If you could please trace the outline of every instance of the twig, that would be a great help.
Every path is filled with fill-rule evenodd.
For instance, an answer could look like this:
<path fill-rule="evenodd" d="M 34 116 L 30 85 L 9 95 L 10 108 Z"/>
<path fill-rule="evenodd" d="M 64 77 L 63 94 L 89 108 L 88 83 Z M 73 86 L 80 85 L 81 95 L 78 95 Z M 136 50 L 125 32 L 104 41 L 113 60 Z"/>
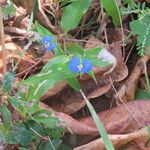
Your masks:
<path fill-rule="evenodd" d="M 146 82 L 148 91 L 150 94 L 150 84 L 148 75 L 147 70 L 146 61 L 145 60 L 143 61 L 144 69 L 145 78 Z"/>
<path fill-rule="evenodd" d="M 14 76 L 17 76 L 22 75 L 23 74 L 27 72 L 27 73 L 32 69 L 39 63 L 41 62 L 43 58 L 42 58 L 33 65 L 27 69 L 22 71 L 22 72 L 19 73 Z"/>
<path fill-rule="evenodd" d="M 41 3 L 41 2 L 42 1 L 38 0 L 38 5 L 39 13 L 40 13 L 42 18 L 44 18 L 47 25 L 51 30 L 54 34 L 59 34 L 60 33 L 59 30 L 56 29 L 55 26 L 53 26 L 51 22 L 49 20 L 42 8 Z"/>
<path fill-rule="evenodd" d="M 124 106 L 132 117 L 133 117 L 140 127 L 141 124 L 140 123 L 134 115 L 133 115 L 124 102 L 119 96 L 117 91 L 116 88 L 115 88 L 113 83 L 111 77 L 109 78 L 111 83 L 111 84 L 114 91 L 118 97 L 120 101 Z"/>
<path fill-rule="evenodd" d="M 115 1 L 117 8 L 117 9 L 119 16 L 121 29 L 122 39 L 123 49 L 122 53 L 124 60 L 125 58 L 125 41 L 124 28 L 123 27 L 121 15 L 119 9 L 118 5 L 116 0 Z"/>
<path fill-rule="evenodd" d="M 49 138 L 48 137 L 44 137 L 41 135 L 36 131 L 32 128 L 30 128 L 32 131 L 42 139 L 46 141 L 49 141 Z"/>
<path fill-rule="evenodd" d="M 126 64 L 132 51 L 135 45 L 136 44 L 133 44 L 129 51 L 129 52 L 124 62 L 126 63 L 124 64 Z"/>
<path fill-rule="evenodd" d="M 5 76 L 7 70 L 6 67 L 6 55 L 5 42 L 4 32 L 3 19 L 3 15 L 2 6 L 0 6 L 0 34 L 2 46 L 2 51 L 3 65 L 3 76 Z"/>

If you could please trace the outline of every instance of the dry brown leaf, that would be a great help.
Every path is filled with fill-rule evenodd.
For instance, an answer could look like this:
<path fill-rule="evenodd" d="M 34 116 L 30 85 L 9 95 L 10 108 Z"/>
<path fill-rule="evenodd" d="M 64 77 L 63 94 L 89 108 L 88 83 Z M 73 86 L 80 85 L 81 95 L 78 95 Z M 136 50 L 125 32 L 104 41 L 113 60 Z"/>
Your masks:
<path fill-rule="evenodd" d="M 127 103 L 125 106 L 123 105 L 111 109 L 103 112 L 98 113 L 98 115 L 100 118 L 104 126 L 108 132 L 108 133 L 112 134 L 129 133 L 134 131 L 146 125 L 148 121 L 149 122 L 150 122 L 150 118 L 149 117 L 150 113 L 149 109 L 150 101 L 148 100 L 142 101 L 135 101 Z M 88 117 L 79 120 L 80 122 L 92 127 L 95 127 L 95 123 L 93 121 L 92 117 Z"/>
<path fill-rule="evenodd" d="M 108 41 L 110 43 L 118 42 L 122 41 L 122 29 L 120 28 L 107 28 L 106 31 L 107 31 Z M 125 36 L 125 38 L 127 34 L 124 30 L 124 34 L 126 34 Z"/>
<path fill-rule="evenodd" d="M 96 66 L 93 70 L 95 74 L 97 81 L 97 85 L 95 82 L 91 77 L 87 76 L 83 76 L 83 78 L 80 78 L 79 81 L 82 89 L 88 98 L 94 98 L 102 95 L 109 91 L 111 85 L 109 77 L 111 77 L 113 82 L 115 81 L 117 82 L 123 80 L 128 74 L 128 70 L 125 64 L 121 55 L 121 47 L 120 45 L 116 43 L 117 44 L 108 45 L 106 46 L 109 52 L 116 57 L 117 61 L 117 64 L 114 70 L 108 75 L 103 76 L 105 72 L 109 71 L 110 68 L 108 67 L 103 68 L 97 67 Z M 46 98 L 48 98 L 46 101 L 46 103 L 54 109 L 54 110 L 63 112 L 69 114 L 73 113 L 77 111 L 86 105 L 86 104 L 81 95 L 81 94 L 72 89 L 71 87 L 67 85 L 60 91 L 59 88 L 59 85 L 56 87 L 58 87 L 57 90 L 59 90 L 55 95 L 51 94 L 52 93 L 51 90 L 47 94 Z M 90 39 L 86 46 L 85 46 L 87 49 L 100 46 L 100 41 L 94 38 Z"/>
<path fill-rule="evenodd" d="M 1 0 L 0 3 L 0 8 L 2 6 L 3 7 L 7 5 L 7 0 Z"/>
<path fill-rule="evenodd" d="M 13 60 L 14 62 L 18 62 L 16 61 L 20 60 L 18 66 L 17 71 L 20 72 L 27 69 L 35 63 L 32 59 L 30 59 L 25 55 L 24 54 L 21 58 L 20 54 L 22 53 L 22 50 L 18 45 L 11 41 L 10 41 L 6 43 L 5 42 L 6 53 L 7 53 L 6 57 L 7 61 L 7 68 L 8 66 L 12 61 Z M 0 46 L 0 73 L 2 73 L 3 62 L 2 61 L 2 46 Z"/>
<path fill-rule="evenodd" d="M 144 72 L 145 71 L 144 68 L 144 62 L 145 64 L 149 61 L 150 57 L 150 48 L 149 46 L 148 51 L 144 57 L 140 58 L 139 59 L 136 64 L 129 77 L 129 78 L 126 79 L 122 84 L 119 89 L 117 93 L 114 97 L 115 97 L 115 99 L 119 101 L 119 99 L 123 100 L 125 102 L 133 101 L 135 98 L 135 93 L 137 88 L 137 84 L 140 77 Z"/>
<path fill-rule="evenodd" d="M 45 102 L 50 106 L 54 109 L 54 110 L 63 112 L 69 114 L 75 112 L 80 109 L 86 105 L 85 100 L 84 102 L 83 98 L 80 93 L 77 92 L 68 85 L 66 85 L 60 92 L 55 95 L 49 96 L 47 101 Z M 107 77 L 102 77 L 98 78 L 97 76 L 97 85 L 94 80 L 90 78 L 86 80 L 81 80 L 79 81 L 82 89 L 86 94 L 88 98 L 93 98 L 101 95 L 107 92 L 110 88 L 110 86 L 111 86 Z M 59 89 L 59 84 L 57 89 Z M 51 93 L 51 90 L 50 91 Z"/>
<path fill-rule="evenodd" d="M 36 13 L 35 16 L 36 20 L 38 20 L 40 24 L 49 29 L 54 33 L 57 34 L 59 33 L 58 29 L 56 29 L 56 27 L 52 25 L 52 24 L 45 13 L 42 7 L 42 2 L 43 4 L 42 0 L 40 0 L 38 5 L 38 9 L 36 9 Z M 34 0 L 13 0 L 13 1 L 16 5 L 20 7 L 20 6 L 24 8 L 25 10 L 26 8 L 27 13 L 30 13 L 32 9 L 32 7 L 34 4 Z"/>
<path fill-rule="evenodd" d="M 98 113 L 98 115 L 100 118 L 104 126 L 109 134 L 114 134 L 129 133 L 137 130 L 143 127 L 148 123 L 150 122 L 150 117 L 149 119 L 150 113 L 149 109 L 150 101 L 133 101 L 135 102 L 130 102 L 126 104 L 126 107 L 122 106 L 124 105 L 102 112 Z M 97 135 L 99 134 L 94 122 L 93 121 L 92 117 L 83 118 L 77 121 L 70 116 L 64 113 L 56 112 L 54 110 L 54 112 L 58 118 L 60 118 L 66 122 L 67 128 L 72 134 L 87 135 Z M 47 108 L 48 109 L 46 105 L 42 103 L 41 102 L 41 107 Z M 133 116 L 138 120 L 140 124 L 139 125 L 133 117 Z M 52 109 L 49 111 L 53 111 Z M 128 111 L 127 109 L 128 107 Z M 130 114 L 129 112 L 130 110 Z"/>
<path fill-rule="evenodd" d="M 146 143 L 150 138 L 149 136 L 147 127 L 143 128 L 138 131 L 133 132 L 133 133 L 122 135 L 109 135 L 109 137 L 113 144 L 116 150 L 123 145 L 124 145 L 130 142 L 134 142 L 132 141 L 139 143 L 141 142 L 146 144 Z M 75 150 L 105 150 L 105 146 L 102 139 L 100 139 L 102 138 L 98 139 L 89 143 L 76 148 L 73 149 Z"/>
<path fill-rule="evenodd" d="M 45 109 L 47 109 L 52 112 L 54 112 L 56 117 L 58 117 L 58 118 L 63 120 L 65 122 L 65 126 L 66 126 L 68 131 L 73 134 L 88 135 L 94 135 L 98 133 L 96 132 L 98 132 L 96 128 L 91 127 L 87 125 L 85 125 L 74 119 L 70 116 L 64 113 L 58 112 L 55 111 L 43 103 L 40 103 L 40 106 Z"/>

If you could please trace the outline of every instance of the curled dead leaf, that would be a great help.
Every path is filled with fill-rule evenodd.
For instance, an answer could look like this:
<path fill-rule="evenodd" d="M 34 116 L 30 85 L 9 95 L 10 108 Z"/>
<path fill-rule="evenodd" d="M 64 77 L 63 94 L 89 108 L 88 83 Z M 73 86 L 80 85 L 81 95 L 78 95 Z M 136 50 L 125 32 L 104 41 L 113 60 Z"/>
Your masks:
<path fill-rule="evenodd" d="M 148 100 L 144 101 L 144 100 L 142 101 L 135 101 L 127 103 L 125 106 L 123 105 L 111 109 L 103 112 L 98 113 L 98 115 L 102 122 L 104 126 L 108 133 L 112 134 L 129 133 L 141 128 L 147 124 L 147 122 L 150 122 L 150 118 L 149 117 L 150 113 L 149 109 L 150 101 Z M 93 121 L 92 117 L 89 117 L 78 120 L 82 123 L 88 125 L 92 127 L 96 127 L 94 122 Z"/>
<path fill-rule="evenodd" d="M 150 101 L 146 100 L 147 101 L 138 101 L 130 102 L 126 104 L 126 107 L 122 105 L 123 106 L 116 107 L 112 109 L 102 112 L 98 113 L 99 118 L 101 119 L 102 123 L 109 134 L 115 134 L 130 133 L 135 131 L 143 127 L 148 123 L 150 123 L 150 117 L 149 119 L 150 113 L 149 109 Z M 77 120 L 72 118 L 72 117 L 64 113 L 54 111 L 55 110 L 50 109 L 50 111 L 53 111 L 58 118 L 59 118 L 66 122 L 66 124 L 68 131 L 73 134 L 84 135 L 92 135 L 94 136 L 99 134 L 92 117 L 88 117 Z M 41 103 L 41 107 L 48 109 L 49 109 L 45 104 Z M 139 121 L 139 125 L 135 119 L 135 118 Z"/>
<path fill-rule="evenodd" d="M 48 111 L 54 112 L 55 116 L 64 121 L 66 125 L 68 131 L 73 134 L 88 135 L 94 135 L 98 132 L 96 128 L 91 127 L 87 125 L 85 125 L 81 123 L 75 119 L 74 119 L 70 116 L 64 113 L 58 112 L 55 111 L 43 103 L 40 103 L 40 106 L 45 109 L 50 110 Z"/>
<path fill-rule="evenodd" d="M 122 135 L 109 135 L 109 138 L 112 142 L 115 148 L 116 149 L 117 149 L 126 144 L 130 142 L 135 142 L 139 144 L 141 142 L 145 144 L 146 144 L 149 139 L 150 141 L 150 137 L 149 136 L 147 127 L 143 128 L 138 131 L 133 132 L 133 133 Z M 87 144 L 74 148 L 74 150 L 105 150 L 105 146 L 102 139 L 100 139 L 102 138 L 98 139 Z M 148 148 L 146 149 L 148 150 L 150 147 Z"/>
<path fill-rule="evenodd" d="M 119 101 L 118 99 L 120 99 L 124 101 L 125 103 L 131 101 L 133 101 L 135 98 L 135 93 L 137 88 L 137 84 L 140 77 L 145 71 L 144 68 L 144 64 L 145 64 L 149 61 L 150 57 L 150 48 L 149 46 L 146 54 L 146 55 L 138 60 L 129 77 L 121 84 L 119 89 L 117 93 L 116 93 L 114 97 L 115 97 L 115 99 Z"/>

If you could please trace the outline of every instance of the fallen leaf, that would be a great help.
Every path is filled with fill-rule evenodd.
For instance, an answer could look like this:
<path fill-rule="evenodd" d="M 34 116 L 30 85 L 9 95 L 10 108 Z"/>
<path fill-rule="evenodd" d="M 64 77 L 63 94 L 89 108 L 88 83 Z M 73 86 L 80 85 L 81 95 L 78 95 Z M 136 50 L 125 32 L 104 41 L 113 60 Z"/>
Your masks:
<path fill-rule="evenodd" d="M 117 149 L 126 144 L 130 142 L 135 142 L 139 143 L 141 142 L 146 144 L 146 143 L 150 138 L 149 136 L 147 127 L 143 128 L 138 131 L 133 132 L 133 133 L 122 135 L 109 135 L 109 138 L 112 142 L 115 148 L 116 149 Z M 73 150 L 105 150 L 105 146 L 102 139 L 100 139 L 102 138 L 98 139 L 87 144 L 74 148 Z M 136 150 L 139 148 L 135 147 L 137 148 Z M 148 150 L 148 148 L 146 149 Z"/>
<path fill-rule="evenodd" d="M 149 122 L 150 122 L 150 118 L 149 117 L 150 113 L 149 109 L 150 101 L 146 100 L 144 102 L 144 100 L 142 101 L 136 101 L 130 102 L 124 105 L 122 104 L 121 106 L 113 108 L 109 110 L 102 112 L 98 113 L 98 115 L 100 118 L 104 126 L 108 133 L 112 134 L 129 133 L 134 131 L 146 125 L 148 121 Z M 96 127 L 94 122 L 93 121 L 92 117 L 88 117 L 86 118 L 85 118 L 78 120 L 82 123 L 92 127 Z"/>
<path fill-rule="evenodd" d="M 133 101 L 135 98 L 135 93 L 137 88 L 137 84 L 140 77 L 144 72 L 145 71 L 144 68 L 144 62 L 145 64 L 149 61 L 150 57 L 150 47 L 149 47 L 145 56 L 141 58 L 139 58 L 139 60 L 137 62 L 130 75 L 120 86 L 120 87 L 114 97 L 115 97 L 116 100 L 120 101 L 120 99 L 124 101 L 125 103 L 131 101 Z"/>
<path fill-rule="evenodd" d="M 102 123 L 109 134 L 124 134 L 133 132 L 143 127 L 149 123 L 150 123 L 150 119 L 149 117 L 150 113 L 149 109 L 150 101 L 145 100 L 141 101 L 136 101 L 130 102 L 126 104 L 126 107 L 122 105 L 123 106 L 116 107 L 112 109 L 98 113 L 99 118 L 101 119 Z M 41 102 L 41 107 L 49 110 L 54 112 L 56 116 L 64 121 L 69 132 L 73 134 L 84 135 L 91 135 L 95 136 L 99 134 L 94 122 L 93 121 L 92 117 L 88 117 L 77 119 L 79 120 L 74 119 L 70 116 L 66 114 L 61 112 L 57 112 L 52 109 L 48 109 L 50 108 L 46 105 L 42 103 Z M 135 118 L 139 121 L 139 125 L 135 119 Z"/>
<path fill-rule="evenodd" d="M 53 25 L 52 24 L 47 16 L 44 11 L 42 7 L 43 2 L 44 4 L 43 0 L 41 0 L 40 2 L 39 0 L 38 7 L 36 10 L 35 15 L 36 20 L 38 20 L 41 25 L 42 25 L 53 32 L 54 33 L 58 34 L 59 32 L 59 30 Z M 20 6 L 24 8 L 25 10 L 26 8 L 27 13 L 30 13 L 32 11 L 32 7 L 33 7 L 35 1 L 33 0 L 13 0 L 14 3 L 18 6 Z"/>
<path fill-rule="evenodd" d="M 48 111 L 54 112 L 55 116 L 64 121 L 65 122 L 65 126 L 63 125 L 65 127 L 67 127 L 68 131 L 73 134 L 88 135 L 88 134 L 91 135 L 95 135 L 97 133 L 97 129 L 84 124 L 79 122 L 80 121 L 78 121 L 74 119 L 70 116 L 64 113 L 58 112 L 55 111 L 43 103 L 40 103 L 40 106 L 45 109 L 50 110 Z"/>
<path fill-rule="evenodd" d="M 22 57 L 21 55 L 22 51 L 21 47 L 18 46 L 18 45 L 11 41 L 7 42 L 5 44 L 6 53 L 7 67 L 9 69 L 8 67 L 12 68 L 10 67 L 13 67 L 9 65 L 13 63 L 11 62 L 17 63 L 19 61 L 17 69 L 17 72 L 20 72 L 27 69 L 34 64 L 35 64 L 35 61 L 34 61 L 28 57 L 26 56 L 26 52 Z M 3 62 L 2 59 L 2 46 L 0 46 L 0 73 L 2 73 Z"/>
<path fill-rule="evenodd" d="M 62 90 L 55 95 L 49 96 L 47 100 L 45 102 L 54 109 L 54 110 L 63 112 L 69 114 L 75 112 L 80 109 L 86 105 L 85 100 L 84 102 L 83 98 L 80 93 L 77 92 L 68 85 L 66 85 Z M 86 80 L 79 80 L 82 90 L 85 92 L 88 98 L 93 98 L 101 95 L 105 93 L 109 90 L 111 86 L 107 77 L 100 77 L 99 79 L 97 75 L 97 85 L 94 80 L 90 78 Z M 52 90 L 48 91 L 51 92 L 51 91 Z M 59 89 L 58 87 L 57 89 Z"/>

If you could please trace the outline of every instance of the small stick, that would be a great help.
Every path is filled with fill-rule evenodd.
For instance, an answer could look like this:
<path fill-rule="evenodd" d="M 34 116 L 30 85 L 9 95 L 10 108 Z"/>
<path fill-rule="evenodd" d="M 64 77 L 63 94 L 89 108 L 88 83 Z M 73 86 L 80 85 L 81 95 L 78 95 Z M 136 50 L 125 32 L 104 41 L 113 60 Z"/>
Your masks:
<path fill-rule="evenodd" d="M 5 43 L 5 39 L 4 35 L 5 37 L 4 32 L 3 19 L 3 15 L 2 6 L 0 6 L 0 35 L 2 47 L 2 52 L 3 66 L 3 76 L 5 76 L 7 70 L 6 67 L 6 54 Z"/>
<path fill-rule="evenodd" d="M 114 91 L 117 95 L 117 97 L 118 97 L 120 101 L 126 109 L 128 112 L 133 118 L 137 123 L 140 127 L 141 125 L 141 124 L 138 120 L 132 113 L 129 109 L 124 102 L 120 97 L 118 94 L 118 93 L 112 81 L 111 77 L 109 77 L 109 79 L 111 83 L 112 87 Z"/>

